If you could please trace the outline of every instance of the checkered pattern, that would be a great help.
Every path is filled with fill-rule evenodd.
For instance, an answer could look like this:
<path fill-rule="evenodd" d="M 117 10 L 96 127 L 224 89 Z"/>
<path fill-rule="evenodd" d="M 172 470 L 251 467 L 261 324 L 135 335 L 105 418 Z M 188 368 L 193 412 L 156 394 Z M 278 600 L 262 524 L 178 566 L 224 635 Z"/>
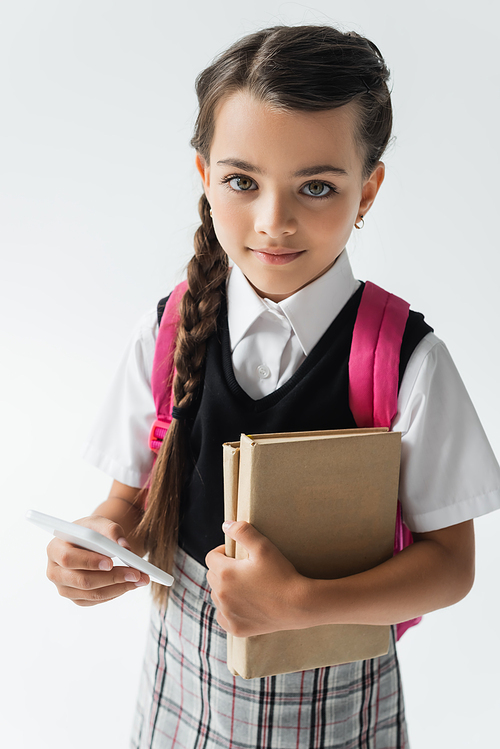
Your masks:
<path fill-rule="evenodd" d="M 206 580 L 206 568 L 179 549 L 174 570 L 175 581 L 165 616 L 154 604 L 131 746 L 137 749 L 409 749 L 399 669 L 394 643 L 394 627 L 389 653 L 385 656 L 365 661 L 252 680 L 233 677 L 226 667 L 226 633 L 217 623 Z"/>

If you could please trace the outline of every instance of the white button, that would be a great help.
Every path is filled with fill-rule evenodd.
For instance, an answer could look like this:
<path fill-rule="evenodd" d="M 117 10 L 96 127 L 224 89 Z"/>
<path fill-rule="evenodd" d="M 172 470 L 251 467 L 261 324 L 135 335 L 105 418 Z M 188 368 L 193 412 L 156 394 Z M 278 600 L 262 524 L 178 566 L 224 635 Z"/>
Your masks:
<path fill-rule="evenodd" d="M 269 377 L 271 373 L 269 368 L 264 364 L 262 364 L 257 367 L 257 371 L 259 376 L 261 379 L 265 379 Z"/>

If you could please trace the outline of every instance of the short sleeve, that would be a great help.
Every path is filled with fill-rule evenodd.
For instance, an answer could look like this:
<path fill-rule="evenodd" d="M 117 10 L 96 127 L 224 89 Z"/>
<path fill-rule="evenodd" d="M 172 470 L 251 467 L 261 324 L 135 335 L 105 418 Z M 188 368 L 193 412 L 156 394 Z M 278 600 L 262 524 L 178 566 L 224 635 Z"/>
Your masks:
<path fill-rule="evenodd" d="M 413 532 L 427 532 L 450 526 L 485 514 L 500 508 L 500 468 L 469 396 L 446 346 L 438 337 L 431 333 L 422 340 L 414 351 L 405 371 L 398 399 L 398 413 L 392 427 L 393 431 L 402 431 L 402 450 L 400 488 L 400 498 L 405 522 Z"/>
<path fill-rule="evenodd" d="M 156 310 L 152 310 L 143 316 L 135 327 L 101 409 L 83 449 L 83 458 L 115 479 L 132 487 L 141 487 L 146 483 L 153 465 L 154 456 L 149 447 L 149 433 L 156 416 L 155 406 L 151 389 L 151 376 L 158 325 Z"/>

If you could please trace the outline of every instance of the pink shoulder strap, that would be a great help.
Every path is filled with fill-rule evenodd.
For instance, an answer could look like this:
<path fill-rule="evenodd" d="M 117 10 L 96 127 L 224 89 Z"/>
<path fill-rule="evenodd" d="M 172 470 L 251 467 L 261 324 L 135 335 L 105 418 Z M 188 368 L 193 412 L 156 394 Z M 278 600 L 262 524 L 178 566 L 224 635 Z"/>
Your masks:
<path fill-rule="evenodd" d="M 409 313 L 409 304 L 370 282 L 366 282 L 354 327 L 349 364 L 349 405 L 358 427 L 390 427 L 397 411 L 400 353 L 402 340 Z M 411 533 L 402 520 L 401 506 L 398 501 L 394 549 L 395 554 L 413 542 Z M 415 619 L 397 624 L 397 640 L 409 628 L 419 623 L 420 617 Z"/>
<path fill-rule="evenodd" d="M 369 427 L 390 426 L 397 412 L 400 348 L 409 312 L 409 304 L 370 282 L 366 282 L 356 320 L 353 335 L 349 364 L 349 404 L 358 427 Z"/>
<path fill-rule="evenodd" d="M 175 287 L 167 301 L 162 317 L 157 339 L 153 363 L 151 386 L 156 408 L 157 418 L 152 427 L 149 440 L 150 447 L 156 454 L 159 450 L 165 434 L 172 420 L 173 393 L 172 386 L 176 371 L 174 365 L 174 355 L 177 330 L 180 318 L 179 309 L 180 302 L 188 286 L 187 281 L 183 281 Z"/>

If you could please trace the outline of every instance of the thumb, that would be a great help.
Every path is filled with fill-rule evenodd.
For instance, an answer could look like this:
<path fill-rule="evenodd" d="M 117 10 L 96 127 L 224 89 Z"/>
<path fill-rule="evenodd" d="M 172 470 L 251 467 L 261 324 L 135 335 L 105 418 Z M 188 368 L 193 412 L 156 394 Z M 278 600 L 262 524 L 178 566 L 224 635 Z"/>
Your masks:
<path fill-rule="evenodd" d="M 93 515 L 74 522 L 78 524 L 84 525 L 96 531 L 102 535 L 117 543 L 124 548 L 131 550 L 131 548 L 127 540 L 126 540 L 124 531 L 121 525 L 103 516 Z"/>
<path fill-rule="evenodd" d="M 244 548 L 246 549 L 249 554 L 256 553 L 268 542 L 267 538 L 257 531 L 253 525 L 245 521 L 227 521 L 222 524 L 222 528 L 224 532 Z"/>

